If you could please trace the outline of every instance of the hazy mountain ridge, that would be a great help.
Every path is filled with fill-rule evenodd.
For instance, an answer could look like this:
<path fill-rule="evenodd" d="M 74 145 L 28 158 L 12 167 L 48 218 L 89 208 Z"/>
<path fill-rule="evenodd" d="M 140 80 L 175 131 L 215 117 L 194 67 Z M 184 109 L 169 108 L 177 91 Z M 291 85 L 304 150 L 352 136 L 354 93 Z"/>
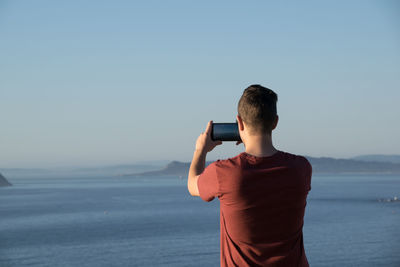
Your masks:
<path fill-rule="evenodd" d="M 327 157 L 314 157 L 306 156 L 312 166 L 314 174 L 400 174 L 400 164 L 389 162 L 374 162 L 351 159 L 339 159 Z M 190 166 L 190 162 L 186 162 L 172 161 L 163 168 L 164 169 L 154 171 L 128 174 L 123 176 L 153 176 L 164 175 L 187 176 Z M 206 166 L 212 162 L 206 162 Z"/>
<path fill-rule="evenodd" d="M 351 158 L 351 159 L 363 161 L 374 162 L 383 162 L 400 163 L 400 155 L 390 155 L 374 154 L 370 154 L 368 155 L 362 155 Z"/>
<path fill-rule="evenodd" d="M 6 178 L 0 173 L 0 187 L 9 186 L 13 185 L 12 184 L 8 182 Z"/>
<path fill-rule="evenodd" d="M 162 175 L 181 176 L 187 176 L 191 162 L 172 161 L 167 164 L 161 166 L 161 162 L 153 163 L 153 162 L 113 165 L 93 167 L 87 167 L 43 168 L 0 168 L 0 172 L 5 176 L 11 178 L 16 178 L 20 177 L 29 178 L 47 178 L 70 177 L 103 177 L 108 176 L 112 177 L 121 176 L 158 176 Z M 314 174 L 374 174 L 387 173 L 400 174 L 400 163 L 391 162 L 400 159 L 400 155 L 364 155 L 346 159 L 326 157 L 314 157 L 306 156 L 312 165 Z M 207 161 L 206 165 L 210 164 L 213 161 Z M 376 159 L 376 161 L 371 160 Z"/>
<path fill-rule="evenodd" d="M 160 165 L 134 164 L 122 164 L 120 165 L 116 165 L 93 167 L 66 167 L 43 169 L 45 168 L 0 168 L 0 171 L 5 175 L 9 177 L 37 178 L 46 178 L 69 177 L 92 177 L 115 176 L 122 175 L 128 173 L 139 172 L 143 172 L 155 170 L 162 168 Z"/>
<path fill-rule="evenodd" d="M 388 162 L 384 162 L 366 161 L 351 159 L 339 159 L 327 157 L 318 157 L 320 158 L 306 156 L 313 168 L 313 173 L 324 173 L 328 174 L 330 173 L 335 174 L 344 173 L 342 174 L 349 173 L 359 174 L 366 173 L 375 173 L 379 174 L 388 173 L 396 173 L 400 174 L 400 164 L 396 163 Z"/>
<path fill-rule="evenodd" d="M 187 176 L 189 170 L 190 164 L 190 162 L 189 162 L 172 161 L 163 168 L 164 169 L 158 170 L 138 173 L 128 174 L 122 175 L 125 176 L 151 176 L 166 175 L 183 176 Z M 207 166 L 212 162 L 210 161 L 211 162 L 206 162 L 206 166 Z"/>

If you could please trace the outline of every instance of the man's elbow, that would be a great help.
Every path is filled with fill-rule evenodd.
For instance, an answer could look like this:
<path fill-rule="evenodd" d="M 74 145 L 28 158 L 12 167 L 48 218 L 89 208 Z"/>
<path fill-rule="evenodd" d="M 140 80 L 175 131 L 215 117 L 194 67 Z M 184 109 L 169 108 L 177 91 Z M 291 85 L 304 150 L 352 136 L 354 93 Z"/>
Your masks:
<path fill-rule="evenodd" d="M 189 194 L 193 196 L 193 193 L 192 193 L 190 184 L 189 179 L 187 185 L 187 186 Z"/>
<path fill-rule="evenodd" d="M 197 184 L 198 176 L 193 177 L 189 176 L 188 177 L 188 182 L 187 184 L 188 190 L 191 196 L 200 196 L 199 193 Z"/>
<path fill-rule="evenodd" d="M 196 193 L 192 191 L 191 191 L 190 187 L 188 187 L 188 191 L 191 196 L 198 196 L 194 194 Z"/>

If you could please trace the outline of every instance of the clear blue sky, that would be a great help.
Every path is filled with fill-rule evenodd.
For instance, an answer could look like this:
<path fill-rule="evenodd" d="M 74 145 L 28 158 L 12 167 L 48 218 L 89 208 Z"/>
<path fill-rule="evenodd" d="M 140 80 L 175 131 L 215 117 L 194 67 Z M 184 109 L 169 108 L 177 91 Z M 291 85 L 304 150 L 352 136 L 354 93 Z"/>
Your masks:
<path fill-rule="evenodd" d="M 0 1 L 0 167 L 35 167 L 114 164 L 166 159 L 187 161 L 191 160 L 196 138 L 204 129 L 208 120 L 227 122 L 235 120 L 237 103 L 244 89 L 250 84 L 257 83 L 273 89 L 278 95 L 278 112 L 281 121 L 273 135 L 275 147 L 293 153 L 314 156 L 348 157 L 369 153 L 400 154 L 400 5 L 397 1 L 234 1 Z M 226 158 L 235 155 L 244 149 L 227 142 L 210 154 L 208 159 Z"/>

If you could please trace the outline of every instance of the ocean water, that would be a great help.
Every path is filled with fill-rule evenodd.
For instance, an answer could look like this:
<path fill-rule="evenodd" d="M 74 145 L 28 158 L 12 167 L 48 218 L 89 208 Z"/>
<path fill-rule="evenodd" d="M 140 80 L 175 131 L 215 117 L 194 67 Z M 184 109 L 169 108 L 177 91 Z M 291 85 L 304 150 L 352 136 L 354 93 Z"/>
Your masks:
<path fill-rule="evenodd" d="M 10 179 L 14 186 L 0 189 L 0 266 L 165 266 L 219 266 L 219 200 L 208 203 L 187 194 L 186 181 L 175 177 L 167 176 L 148 178 L 107 177 L 99 178 Z M 400 202 L 379 201 L 400 196 L 400 177 L 392 175 L 361 175 L 321 176 L 314 175 L 306 209 L 304 232 L 304 241 L 306 253 L 311 266 L 400 266 Z"/>

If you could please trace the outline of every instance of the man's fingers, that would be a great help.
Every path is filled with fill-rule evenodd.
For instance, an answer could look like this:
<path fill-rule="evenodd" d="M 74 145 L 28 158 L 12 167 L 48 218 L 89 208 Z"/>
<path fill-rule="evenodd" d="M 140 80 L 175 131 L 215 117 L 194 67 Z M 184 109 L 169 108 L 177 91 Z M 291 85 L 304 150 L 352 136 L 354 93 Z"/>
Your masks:
<path fill-rule="evenodd" d="M 205 132 L 207 135 L 211 133 L 212 125 L 213 120 L 212 122 L 212 120 L 208 122 Z"/>

